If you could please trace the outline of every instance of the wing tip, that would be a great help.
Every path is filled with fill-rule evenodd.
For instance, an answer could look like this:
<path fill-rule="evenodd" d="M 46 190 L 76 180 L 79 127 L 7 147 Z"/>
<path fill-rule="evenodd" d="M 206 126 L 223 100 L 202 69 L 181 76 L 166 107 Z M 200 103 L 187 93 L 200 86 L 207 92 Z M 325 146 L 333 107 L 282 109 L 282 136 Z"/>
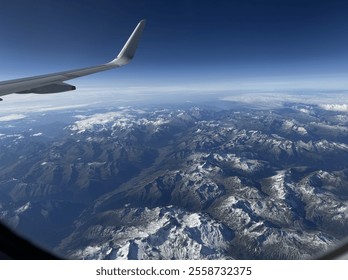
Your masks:
<path fill-rule="evenodd" d="M 144 28 L 147 21 L 146 19 L 143 19 L 139 21 L 139 22 L 132 33 L 123 47 L 115 59 L 109 62 L 108 64 L 120 66 L 127 64 L 132 60 L 134 56 L 141 36 Z"/>

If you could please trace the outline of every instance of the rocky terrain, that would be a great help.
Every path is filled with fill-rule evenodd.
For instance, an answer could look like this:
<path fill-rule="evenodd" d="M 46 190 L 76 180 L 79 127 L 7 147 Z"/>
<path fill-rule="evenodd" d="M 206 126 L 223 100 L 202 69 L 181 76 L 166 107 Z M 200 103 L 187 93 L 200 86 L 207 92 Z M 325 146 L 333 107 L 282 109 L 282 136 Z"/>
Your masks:
<path fill-rule="evenodd" d="M 0 217 L 18 231 L 62 256 L 80 259 L 300 259 L 313 257 L 323 252 L 348 234 L 348 114 L 344 111 L 337 111 L 333 105 L 321 106 L 290 103 L 273 110 L 251 109 L 226 102 L 223 107 L 191 105 L 151 107 L 122 107 L 105 110 L 62 111 L 44 115 L 32 115 L 16 120 L 1 121 L 0 131 Z"/>

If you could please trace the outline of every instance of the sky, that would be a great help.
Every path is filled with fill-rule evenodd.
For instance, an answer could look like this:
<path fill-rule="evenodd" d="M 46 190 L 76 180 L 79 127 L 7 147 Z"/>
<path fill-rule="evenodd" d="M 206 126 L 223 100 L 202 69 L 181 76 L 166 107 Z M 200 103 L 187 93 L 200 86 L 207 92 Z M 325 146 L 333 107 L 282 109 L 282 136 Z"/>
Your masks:
<path fill-rule="evenodd" d="M 124 67 L 71 81 L 79 90 L 76 96 L 83 97 L 78 93 L 94 94 L 96 90 L 107 92 L 122 92 L 126 94 L 143 92 L 210 91 L 247 90 L 294 90 L 299 89 L 348 90 L 348 1 L 276 0 L 177 0 L 173 1 L 137 0 L 2 0 L 0 12 L 0 81 L 96 65 L 107 62 L 115 57 L 138 22 L 144 18 L 148 20 L 135 57 L 131 64 Z M 68 97 L 67 93 L 62 93 L 58 99 Z M 9 98 L 15 101 L 19 100 L 18 95 Z"/>

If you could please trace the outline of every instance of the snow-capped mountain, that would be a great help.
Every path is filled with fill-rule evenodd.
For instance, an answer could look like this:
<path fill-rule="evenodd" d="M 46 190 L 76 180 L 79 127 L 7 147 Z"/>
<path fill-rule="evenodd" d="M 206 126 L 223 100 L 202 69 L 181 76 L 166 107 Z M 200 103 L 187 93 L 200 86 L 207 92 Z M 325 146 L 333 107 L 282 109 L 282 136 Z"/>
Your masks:
<path fill-rule="evenodd" d="M 129 107 L 62 112 L 60 121 L 50 121 L 50 115 L 26 117 L 8 120 L 0 132 L 0 216 L 12 226 L 32 238 L 39 236 L 44 245 L 69 258 L 106 259 L 291 259 L 310 258 L 323 251 L 348 233 L 348 116 L 344 110 L 301 104 L 290 104 L 274 110 L 244 109 L 234 105 L 220 107 L 191 105 L 139 108 Z"/>
<path fill-rule="evenodd" d="M 83 229 L 83 233 L 78 231 L 62 242 L 63 246 L 71 247 L 71 239 L 75 244 L 76 240 L 87 245 L 76 250 L 72 250 L 68 257 L 82 259 L 208 259 L 231 258 L 229 250 L 230 248 L 230 243 L 234 236 L 233 231 L 221 223 L 212 219 L 208 216 L 202 213 L 193 213 L 169 206 L 170 207 L 140 208 L 131 208 L 126 206 L 122 209 L 105 212 L 95 217 L 98 222 Z"/>

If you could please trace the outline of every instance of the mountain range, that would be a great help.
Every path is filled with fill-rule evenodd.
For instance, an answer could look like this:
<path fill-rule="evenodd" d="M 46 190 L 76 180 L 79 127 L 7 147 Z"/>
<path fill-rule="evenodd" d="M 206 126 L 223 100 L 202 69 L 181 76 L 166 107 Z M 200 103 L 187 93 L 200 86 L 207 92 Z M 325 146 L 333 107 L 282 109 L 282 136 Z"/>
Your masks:
<path fill-rule="evenodd" d="M 296 103 L 285 103 L 281 108 L 269 109 L 252 108 L 228 102 L 207 105 L 193 104 L 83 109 L 26 115 L 22 118 L 4 119 L 0 130 L 0 218 L 22 234 L 63 257 L 75 259 L 299 259 L 312 258 L 326 250 L 348 234 L 348 114 L 333 107 Z"/>

